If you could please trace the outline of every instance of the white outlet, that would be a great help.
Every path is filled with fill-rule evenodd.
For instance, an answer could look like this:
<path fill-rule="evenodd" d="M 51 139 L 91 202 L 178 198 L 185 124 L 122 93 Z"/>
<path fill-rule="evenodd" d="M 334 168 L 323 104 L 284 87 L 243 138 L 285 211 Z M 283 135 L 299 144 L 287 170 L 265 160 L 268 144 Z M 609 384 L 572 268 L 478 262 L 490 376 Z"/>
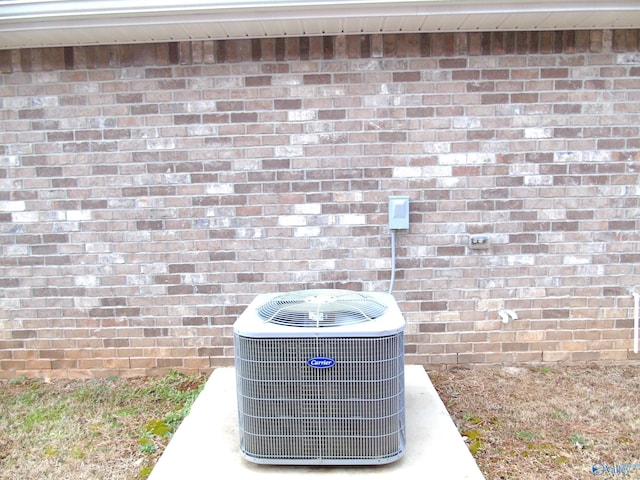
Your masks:
<path fill-rule="evenodd" d="M 478 250 L 483 249 L 488 249 L 490 246 L 490 239 L 488 235 L 471 235 L 470 240 L 470 248 Z"/>

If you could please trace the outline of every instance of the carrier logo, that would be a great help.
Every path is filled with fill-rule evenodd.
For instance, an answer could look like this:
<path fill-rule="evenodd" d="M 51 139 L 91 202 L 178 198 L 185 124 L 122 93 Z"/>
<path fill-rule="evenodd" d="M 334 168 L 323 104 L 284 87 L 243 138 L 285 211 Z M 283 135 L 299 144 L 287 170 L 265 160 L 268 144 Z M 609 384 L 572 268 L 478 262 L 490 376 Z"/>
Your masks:
<path fill-rule="evenodd" d="M 307 360 L 307 365 L 314 368 L 322 369 L 331 367 L 335 364 L 335 360 L 331 358 L 327 357 L 314 357 Z"/>

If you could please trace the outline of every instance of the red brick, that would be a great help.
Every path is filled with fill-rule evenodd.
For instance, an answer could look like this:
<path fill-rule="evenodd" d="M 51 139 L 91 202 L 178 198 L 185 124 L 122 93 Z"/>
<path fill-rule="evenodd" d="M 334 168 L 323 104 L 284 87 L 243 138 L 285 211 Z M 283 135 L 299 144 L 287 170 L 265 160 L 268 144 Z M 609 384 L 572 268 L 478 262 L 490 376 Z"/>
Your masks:
<path fill-rule="evenodd" d="M 632 247 L 637 172 L 634 167 L 638 128 L 616 126 L 635 113 L 632 101 L 622 104 L 600 98 L 602 91 L 626 93 L 635 90 L 640 69 L 618 63 L 620 52 L 637 51 L 638 29 L 611 32 L 472 32 L 205 41 L 144 45 L 74 47 L 0 52 L 5 108 L 1 125 L 0 180 L 20 188 L 0 198 L 0 222 L 6 225 L 0 267 L 0 284 L 11 319 L 5 331 L 3 361 L 24 362 L 11 371 L 74 376 L 163 372 L 175 367 L 199 371 L 232 363 L 231 325 L 257 292 L 320 286 L 386 290 L 389 278 L 389 237 L 384 233 L 388 195 L 411 194 L 411 229 L 398 235 L 396 296 L 410 321 L 406 356 L 415 362 L 432 365 L 557 362 L 627 361 L 632 320 L 635 254 Z M 488 252 L 470 252 L 466 241 L 471 233 L 488 233 L 493 241 Z M 504 326 L 496 316 L 501 305 L 515 309 L 520 319 Z M 539 119 L 553 138 L 523 138 L 527 128 L 535 137 Z M 384 60 L 384 70 L 361 70 Z M 342 225 L 346 214 L 363 223 Z M 575 245 L 606 246 L 582 252 Z M 289 214 L 294 225 L 279 224 Z M 588 107 L 602 101 L 602 110 Z M 45 83 L 32 81 L 42 73 Z"/>

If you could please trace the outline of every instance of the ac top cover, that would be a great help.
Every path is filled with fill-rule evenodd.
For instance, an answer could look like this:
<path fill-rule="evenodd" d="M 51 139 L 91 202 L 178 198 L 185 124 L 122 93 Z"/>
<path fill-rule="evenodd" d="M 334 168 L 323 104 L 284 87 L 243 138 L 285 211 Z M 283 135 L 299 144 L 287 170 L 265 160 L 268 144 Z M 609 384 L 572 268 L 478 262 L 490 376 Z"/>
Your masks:
<path fill-rule="evenodd" d="M 405 432 L 403 331 L 405 322 L 394 298 L 387 293 L 369 292 L 360 293 L 344 290 L 304 290 L 282 294 L 264 294 L 256 297 L 234 324 L 234 341 L 241 454 L 248 460 L 257 463 L 288 464 L 381 464 L 393 462 L 402 456 L 405 446 Z"/>

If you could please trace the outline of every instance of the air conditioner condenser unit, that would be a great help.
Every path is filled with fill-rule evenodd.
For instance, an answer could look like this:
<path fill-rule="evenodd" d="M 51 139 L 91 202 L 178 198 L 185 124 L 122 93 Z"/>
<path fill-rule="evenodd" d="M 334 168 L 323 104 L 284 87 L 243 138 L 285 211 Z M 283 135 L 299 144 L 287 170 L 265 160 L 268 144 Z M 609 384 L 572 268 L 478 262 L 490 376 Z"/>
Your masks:
<path fill-rule="evenodd" d="M 374 465 L 393 462 L 403 455 L 405 447 L 404 346 L 403 337 L 405 322 L 394 298 L 387 293 L 316 289 L 277 294 L 258 294 L 234 324 L 234 342 L 240 441 L 240 450 L 245 459 L 255 463 L 274 464 Z"/>

